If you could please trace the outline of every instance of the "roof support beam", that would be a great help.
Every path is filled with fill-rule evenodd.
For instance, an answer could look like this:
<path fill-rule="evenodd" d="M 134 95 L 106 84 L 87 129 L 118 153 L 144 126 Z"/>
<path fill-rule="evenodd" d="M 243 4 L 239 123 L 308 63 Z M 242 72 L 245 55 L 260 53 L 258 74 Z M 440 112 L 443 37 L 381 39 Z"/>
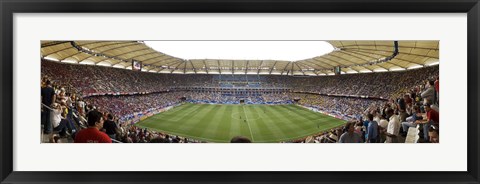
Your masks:
<path fill-rule="evenodd" d="M 343 50 L 338 51 L 340 52 L 347 55 L 351 56 L 364 61 L 368 63 L 370 61 L 368 60 L 367 60 L 363 58 L 362 58 L 350 53 Z M 360 55 L 367 57 L 372 58 L 374 57 L 372 57 L 367 55 L 357 54 Z"/>
<path fill-rule="evenodd" d="M 107 41 L 93 41 L 95 42 L 91 42 L 86 44 L 81 45 L 77 44 L 79 46 L 83 47 L 87 45 L 96 44 L 96 43 L 109 42 Z"/>
<path fill-rule="evenodd" d="M 136 52 L 142 50 L 147 50 L 145 49 L 139 49 L 137 50 L 136 50 L 120 54 L 114 55 L 115 56 L 106 57 L 106 58 L 99 61 L 97 61 L 97 63 L 101 62 L 105 60 L 112 59 L 119 60 L 114 58 L 115 57 L 117 57 L 127 54 L 134 52 Z M 120 62 L 121 61 L 114 63 L 112 63 L 112 66 Z M 123 60 L 128 60 L 129 58 L 125 59 Z"/>
<path fill-rule="evenodd" d="M 323 73 L 324 72 L 322 70 L 318 70 L 313 72 L 318 76 L 320 75 L 320 72 L 322 72 L 323 74 L 327 74 L 327 73 Z"/>
<path fill-rule="evenodd" d="M 138 55 L 131 58 L 128 59 L 134 59 L 138 57 L 144 56 L 151 55 L 159 53 L 160 52 L 154 51 L 153 52 L 149 52 L 144 54 Z"/>
<path fill-rule="evenodd" d="M 206 64 L 205 60 L 203 60 L 204 66 L 207 73 L 208 75 L 209 73 L 209 68 Z"/>
<path fill-rule="evenodd" d="M 109 49 L 106 50 L 98 53 L 94 52 L 95 54 L 101 54 L 106 55 L 102 53 L 106 52 L 120 48 L 121 48 L 137 44 L 139 43 L 136 42 L 132 44 L 130 43 L 129 43 L 125 45 L 123 45 L 124 43 L 109 44 L 98 47 L 99 48 L 106 47 L 104 46 L 111 45 L 115 45 L 122 44 L 122 45 L 123 46 L 116 47 Z M 94 57 L 98 57 L 99 56 L 91 55 L 89 57 L 85 58 L 78 62 L 81 62 L 87 59 Z M 92 50 L 95 48 L 92 48 L 91 50 L 90 48 L 91 52 L 93 52 Z M 116 58 L 111 58 L 114 59 Z M 97 61 L 96 63 L 98 63 Z"/>
<path fill-rule="evenodd" d="M 358 46 L 365 46 L 369 47 L 374 46 L 386 47 L 390 47 L 394 48 L 396 46 L 392 45 L 377 45 L 375 42 L 375 45 L 348 45 L 350 46 L 341 47 L 343 50 L 343 48 L 348 49 L 356 49 L 357 47 Z M 440 50 L 436 48 L 431 48 L 419 47 L 415 47 L 403 46 L 399 46 L 399 48 L 403 48 L 420 49 L 436 50 Z M 381 51 L 385 51 L 383 50 L 378 50 Z"/>
<path fill-rule="evenodd" d="M 68 58 L 72 57 L 79 54 L 82 54 L 84 52 L 77 52 L 75 53 L 62 58 L 57 59 L 60 61 L 61 61 Z M 85 54 L 87 54 L 86 52 Z M 90 57 L 89 55 L 88 57 Z M 78 62 L 80 62 L 79 60 Z"/>
<path fill-rule="evenodd" d="M 118 44 L 126 44 L 118 47 L 111 48 L 97 53 L 100 54 L 104 54 L 106 52 L 117 49 L 127 47 L 134 45 L 140 45 L 136 42 L 134 43 L 129 44 L 121 43 Z M 93 53 L 95 51 L 92 51 L 94 49 L 90 49 Z M 119 45 L 117 44 L 111 44 L 114 45 Z M 101 48 L 106 46 L 101 46 L 103 47 L 98 47 Z"/>
<path fill-rule="evenodd" d="M 186 67 L 187 63 L 188 62 L 184 61 L 184 74 L 186 74 Z"/>
<path fill-rule="evenodd" d="M 320 65 L 314 62 L 309 59 L 309 60 L 298 61 L 301 62 L 310 63 L 315 65 L 323 69 L 330 68 L 334 66 L 327 63 L 321 62 L 322 61 L 318 62 L 322 64 L 322 65 Z M 323 65 L 325 65 L 329 66 L 327 67 Z M 313 59 L 316 61 L 319 61 L 317 60 Z"/>
<path fill-rule="evenodd" d="M 175 60 L 179 60 L 181 59 L 173 58 L 168 58 L 166 59 L 160 60 L 149 64 L 152 65 L 153 65 L 168 61 Z M 145 61 L 142 61 L 143 64 Z"/>
<path fill-rule="evenodd" d="M 107 51 L 113 50 L 119 48 L 128 46 L 138 44 L 137 42 L 119 42 L 121 43 L 116 42 L 116 43 L 101 45 L 96 47 L 90 48 L 86 48 L 92 52 L 96 53 L 98 53 L 92 50 L 95 49 L 96 49 L 105 47 L 113 45 L 123 45 L 119 47 L 113 47 L 115 48 L 108 49 L 104 51 L 98 52 L 99 53 L 103 53 Z M 84 47 L 82 46 L 78 45 L 80 46 L 78 47 Z"/>
<path fill-rule="evenodd" d="M 296 65 L 297 63 L 297 67 L 300 63 L 302 66 L 310 67 L 314 69 L 313 72 L 314 73 L 318 75 L 319 74 L 315 73 L 316 69 L 310 65 L 305 64 L 307 63 L 295 62 Z M 304 73 L 303 70 L 302 73 Z"/>
<path fill-rule="evenodd" d="M 357 54 L 362 55 L 362 53 L 366 53 L 380 56 L 384 57 L 388 57 L 388 55 L 385 55 L 377 53 L 367 51 L 363 51 L 362 49 L 362 51 L 358 50 L 359 51 L 350 50 L 349 51 L 354 53 Z M 425 66 L 424 64 L 415 62 L 402 59 L 401 59 L 397 57 L 393 58 L 401 61 L 409 62 L 407 63 L 412 63 L 420 65 Z M 364 54 L 364 56 L 372 58 L 374 57 L 369 56 Z M 428 57 L 427 57 L 425 58 L 430 58 Z M 377 58 L 376 58 L 374 59 L 379 59 Z M 423 57 L 425 57 L 424 55 Z"/>
<path fill-rule="evenodd" d="M 302 73 L 304 75 L 305 75 L 304 71 L 302 69 L 298 64 L 298 63 L 295 62 L 295 63 L 299 69 Z"/>
<path fill-rule="evenodd" d="M 118 56 L 116 57 L 125 55 L 140 51 L 148 50 L 151 48 L 141 48 L 143 49 L 139 49 L 127 52 L 123 53 L 119 55 L 116 55 Z M 143 54 L 142 54 L 140 55 L 145 55 Z"/>
<path fill-rule="evenodd" d="M 299 61 L 296 62 L 298 66 L 298 63 L 302 65 L 302 66 L 306 66 L 314 69 L 316 68 L 312 65 L 306 63 L 302 63 Z"/>
<path fill-rule="evenodd" d="M 318 61 L 323 64 L 330 66 L 331 69 L 332 67 L 332 70 L 335 66 L 329 63 L 319 60 L 315 58 L 313 58 L 313 60 Z"/>
<path fill-rule="evenodd" d="M 291 62 L 287 63 L 287 64 L 283 70 L 282 71 L 281 75 L 283 75 L 284 72 L 289 65 L 290 64 L 292 63 Z M 288 76 L 288 71 L 287 74 Z"/>
<path fill-rule="evenodd" d="M 329 68 L 324 69 L 324 70 L 333 71 L 333 70 L 335 66 L 329 63 L 324 62 L 316 59 L 317 58 L 313 58 L 315 61 L 319 61 L 320 63 L 325 64 L 331 67 Z M 311 63 L 313 63 L 312 61 Z"/>
<path fill-rule="evenodd" d="M 349 55 L 353 57 L 357 58 L 364 61 L 368 63 L 369 61 L 363 58 L 357 56 L 353 54 L 351 54 L 345 51 L 341 50 L 338 52 L 342 52 L 344 54 Z M 373 71 L 371 69 L 363 66 L 361 67 L 368 69 L 369 71 Z M 363 56 L 367 57 L 372 58 L 372 57 L 364 55 Z M 359 72 L 360 71 L 355 70 L 355 71 Z M 350 68 L 354 69 L 351 67 L 350 67 Z M 361 55 L 360 53 L 359 55 Z"/>
<path fill-rule="evenodd" d="M 261 60 L 261 61 L 258 67 L 257 75 L 259 75 L 259 73 L 262 67 L 262 65 L 264 61 L 265 60 Z"/>
<path fill-rule="evenodd" d="M 217 60 L 219 73 L 220 75 L 221 73 L 220 60 Z"/>
<path fill-rule="evenodd" d="M 45 55 L 46 56 L 47 56 L 51 54 L 60 52 L 64 50 L 71 49 L 69 48 L 64 48 L 66 49 L 62 49 L 60 50 L 54 51 Z M 75 41 L 69 41 L 69 43 L 73 46 L 71 47 L 77 49 L 71 44 Z M 98 46 L 91 49 L 95 49 L 103 46 L 105 45 L 100 45 L 102 46 Z M 100 41 L 98 42 L 92 42 L 95 43 L 100 43 L 105 41 Z M 83 53 L 83 52 L 79 52 L 75 54 L 82 53 Z M 107 44 L 110 45 L 115 45 L 113 44 Z M 67 57 L 63 58 L 65 59 L 69 57 Z M 114 43 L 117 44 L 119 43 Z M 88 44 L 84 44 L 87 45 L 88 45 Z M 72 55 L 73 56 L 76 54 Z M 92 43 L 88 43 L 90 44 Z M 84 46 L 83 44 L 82 46 Z M 72 56 L 68 56 L 70 57 Z M 63 60 L 62 58 L 61 60 Z"/>
<path fill-rule="evenodd" d="M 41 44 L 41 48 L 44 48 L 57 45 L 71 42 L 69 41 L 56 41 L 49 43 Z"/>
<path fill-rule="evenodd" d="M 374 70 L 365 66 L 373 66 L 371 63 L 370 65 L 368 60 L 366 64 L 361 64 L 359 65 L 370 70 L 371 71 L 372 71 Z M 367 57 L 378 60 L 378 58 L 374 58 L 374 57 L 358 53 L 354 52 L 353 53 Z M 374 65 L 384 69 L 388 71 L 388 69 L 378 64 L 376 64 Z"/>
<path fill-rule="evenodd" d="M 341 66 L 346 67 L 346 65 L 342 65 L 342 64 L 335 61 L 331 59 L 322 57 L 322 59 L 324 59 L 334 63 L 338 65 L 336 66 Z"/>
<path fill-rule="evenodd" d="M 73 48 L 77 49 L 79 52 L 76 53 L 62 58 L 58 60 L 61 61 L 67 58 L 72 57 L 78 54 L 85 53 L 80 51 L 79 50 L 78 49 L 74 47 L 74 45 L 72 45 L 72 49 Z M 125 44 L 123 43 L 114 43 L 112 44 L 102 45 L 95 47 L 94 47 L 89 50 L 97 49 L 95 48 L 100 48 L 106 46 L 120 44 Z M 46 54 L 45 56 L 47 56 L 51 54 L 60 52 L 64 50 L 70 49 L 71 48 L 67 48 L 59 50 Z M 101 41 L 99 42 L 94 42 L 96 43 L 100 43 L 105 41 Z M 68 42 L 72 44 L 74 42 L 72 41 L 70 42 Z M 84 59 L 81 60 L 81 61 L 77 61 L 79 62 L 83 61 Z M 125 42 L 128 43 L 130 42 Z M 89 44 L 84 44 L 87 45 Z M 81 47 L 80 44 L 79 46 Z M 88 54 L 87 52 L 86 54 Z M 88 56 L 87 58 L 89 58 Z"/>
<path fill-rule="evenodd" d="M 324 70 L 315 70 L 314 72 L 318 77 L 320 75 L 320 71 L 321 72 L 326 75 L 328 73 L 324 73 Z"/>
<path fill-rule="evenodd" d="M 146 62 L 152 60 L 165 57 L 171 57 L 167 55 L 159 55 L 161 56 L 156 56 L 142 61 L 142 62 Z M 153 63 L 151 64 L 153 64 L 163 61 L 161 60 Z"/>
<path fill-rule="evenodd" d="M 158 73 L 163 70 L 167 69 L 169 67 L 164 67 L 166 68 L 163 68 L 156 73 Z"/>
<path fill-rule="evenodd" d="M 179 62 L 181 63 L 181 60 L 175 60 L 172 62 L 166 63 L 164 66 L 170 67 L 170 65 L 175 64 Z M 152 66 L 153 66 L 153 65 L 152 64 Z"/>
<path fill-rule="evenodd" d="M 363 48 L 359 49 L 361 48 L 342 48 L 342 50 L 350 51 L 350 50 L 367 51 L 375 51 L 379 52 L 377 51 L 384 52 L 391 52 L 393 51 L 378 50 Z M 438 57 L 434 57 L 423 55 L 408 53 L 402 52 L 398 52 L 398 54 L 412 55 L 414 56 L 427 57 L 436 59 L 440 59 Z M 431 50 L 433 50 L 432 48 Z"/>
<path fill-rule="evenodd" d="M 245 68 L 245 75 L 246 75 L 248 70 L 249 60 L 247 60 Z"/>
<path fill-rule="evenodd" d="M 182 64 L 183 64 L 181 60 L 180 63 L 174 67 L 174 69 L 169 73 L 173 73 L 178 67 L 179 66 Z"/>
<path fill-rule="evenodd" d="M 331 66 L 331 69 L 325 69 L 327 70 L 331 70 L 332 72 L 335 66 L 329 63 L 319 60 L 315 58 L 312 58 L 316 61 L 320 61 L 318 62 Z M 335 61 L 332 62 L 337 63 Z M 312 61 L 311 63 L 313 63 Z M 337 64 L 339 64 L 338 62 Z"/>
<path fill-rule="evenodd" d="M 197 71 L 194 65 L 193 66 L 193 62 L 190 60 L 189 60 L 192 67 L 196 75 L 197 73 Z"/>
<path fill-rule="evenodd" d="M 51 52 L 48 53 L 43 56 L 46 56 L 56 53 L 66 50 L 70 49 L 74 48 L 72 49 L 78 50 L 76 48 L 72 46 L 73 47 L 69 47 L 62 49 Z"/>
<path fill-rule="evenodd" d="M 359 64 L 348 60 L 346 58 L 340 57 L 332 54 L 328 54 L 331 56 L 335 56 L 333 57 L 339 58 L 343 60 L 347 61 L 354 64 L 354 65 L 358 65 Z M 360 71 L 357 70 L 352 68 L 352 65 L 351 65 L 347 67 L 359 73 Z M 350 56 L 363 60 L 368 62 L 369 61 L 365 60 L 362 58 L 350 55 Z"/>
<path fill-rule="evenodd" d="M 292 63 L 292 70 L 289 71 L 292 71 L 292 76 L 293 74 L 293 62 L 289 62 Z"/>
<path fill-rule="evenodd" d="M 360 55 L 366 57 L 374 59 L 379 59 L 368 55 L 360 53 L 357 53 L 353 51 L 351 51 L 353 54 L 347 52 L 342 50 L 343 51 L 339 51 L 347 55 L 351 55 L 350 56 L 358 58 L 367 62 L 368 63 L 371 61 L 367 60 L 366 60 L 355 55 L 354 54 Z M 366 64 L 361 64 L 359 65 L 370 70 L 370 71 L 374 71 L 370 68 L 364 67 L 368 65 Z M 385 69 L 387 68 L 381 67 Z M 403 68 L 402 66 L 401 68 Z"/>
<path fill-rule="evenodd" d="M 145 54 L 137 55 L 133 57 L 126 58 L 125 60 L 131 60 L 129 59 L 134 60 L 136 57 L 148 55 L 155 54 L 158 52 L 156 51 L 152 51 L 154 52 L 150 52 Z M 120 60 L 119 62 L 113 63 L 111 64 L 114 65 L 118 63 L 121 62 Z"/>
<path fill-rule="evenodd" d="M 274 68 L 278 61 L 275 61 L 275 62 L 271 68 L 270 72 L 268 73 L 271 74 L 274 69 Z"/>
<path fill-rule="evenodd" d="M 356 63 L 351 61 L 345 58 L 338 56 L 337 56 L 332 53 L 328 54 L 328 56 L 329 56 L 341 59 L 342 60 L 346 61 L 353 64 L 358 64 Z"/>

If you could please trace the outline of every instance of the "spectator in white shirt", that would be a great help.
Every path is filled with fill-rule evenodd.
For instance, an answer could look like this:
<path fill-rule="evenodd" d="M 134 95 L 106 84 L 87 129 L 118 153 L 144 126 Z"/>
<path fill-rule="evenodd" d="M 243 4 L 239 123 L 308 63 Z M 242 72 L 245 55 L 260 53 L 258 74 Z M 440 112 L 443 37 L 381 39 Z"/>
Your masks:
<path fill-rule="evenodd" d="M 51 120 L 53 128 L 54 131 L 58 131 L 60 136 L 63 137 L 67 136 L 67 129 L 73 130 L 72 129 L 72 127 L 71 127 L 66 119 L 66 113 L 58 103 L 55 103 L 52 105 L 53 109 L 51 113 Z"/>
<path fill-rule="evenodd" d="M 388 123 L 386 135 L 387 135 L 386 140 L 387 143 L 398 143 L 398 139 L 400 127 L 401 124 L 400 123 L 398 115 L 395 115 L 393 109 L 388 109 L 386 113 L 389 118 L 389 123 Z"/>

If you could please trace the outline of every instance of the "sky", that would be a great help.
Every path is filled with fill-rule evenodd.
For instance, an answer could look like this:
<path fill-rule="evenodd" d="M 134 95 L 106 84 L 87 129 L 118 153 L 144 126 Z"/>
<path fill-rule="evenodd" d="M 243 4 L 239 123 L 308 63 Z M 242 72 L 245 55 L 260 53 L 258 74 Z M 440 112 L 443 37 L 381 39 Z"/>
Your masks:
<path fill-rule="evenodd" d="M 210 59 L 243 60 L 276 60 L 295 61 L 307 59 L 323 55 L 333 51 L 334 47 L 327 42 L 323 41 L 145 41 L 144 43 L 155 50 L 171 56 L 183 59 Z"/>

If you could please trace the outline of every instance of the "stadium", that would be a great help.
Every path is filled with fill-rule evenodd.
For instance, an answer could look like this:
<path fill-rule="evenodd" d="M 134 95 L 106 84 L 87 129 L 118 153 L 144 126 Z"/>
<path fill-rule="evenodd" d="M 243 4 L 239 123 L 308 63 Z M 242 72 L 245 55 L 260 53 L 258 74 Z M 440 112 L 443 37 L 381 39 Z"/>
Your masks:
<path fill-rule="evenodd" d="M 241 142 L 266 143 L 439 143 L 439 41 L 383 41 L 324 41 L 334 49 L 329 52 L 298 60 L 186 58 L 175 56 L 166 51 L 154 49 L 144 41 L 41 41 L 41 89 L 42 93 L 41 124 L 41 143 L 93 143 L 97 142 L 130 143 L 218 143 Z"/>

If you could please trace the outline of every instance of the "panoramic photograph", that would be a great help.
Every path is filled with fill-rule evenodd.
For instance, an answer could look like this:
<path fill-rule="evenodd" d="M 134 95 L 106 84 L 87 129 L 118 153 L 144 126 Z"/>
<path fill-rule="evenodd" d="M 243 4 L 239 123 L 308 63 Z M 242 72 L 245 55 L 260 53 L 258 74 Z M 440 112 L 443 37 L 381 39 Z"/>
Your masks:
<path fill-rule="evenodd" d="M 319 143 L 439 143 L 439 66 L 439 40 L 356 40 L 250 41 L 235 40 L 189 41 L 171 40 L 44 40 L 40 42 L 41 62 L 41 136 L 40 143 Z"/>

